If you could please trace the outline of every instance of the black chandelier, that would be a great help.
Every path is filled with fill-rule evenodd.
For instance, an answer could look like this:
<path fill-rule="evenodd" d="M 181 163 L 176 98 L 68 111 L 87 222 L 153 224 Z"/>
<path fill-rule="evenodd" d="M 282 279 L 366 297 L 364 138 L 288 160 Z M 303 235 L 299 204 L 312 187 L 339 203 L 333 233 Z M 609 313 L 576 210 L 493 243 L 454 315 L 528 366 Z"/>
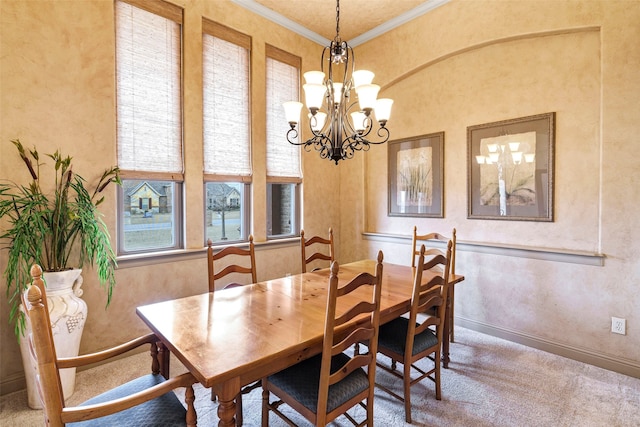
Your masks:
<path fill-rule="evenodd" d="M 337 0 L 336 13 L 336 36 L 330 44 L 323 49 L 321 60 L 321 71 L 311 71 L 304 73 L 305 82 L 304 87 L 306 105 L 309 111 L 309 123 L 312 137 L 303 142 L 298 142 L 298 131 L 296 127 L 300 120 L 300 115 L 303 104 L 296 101 L 285 102 L 284 106 L 286 118 L 291 128 L 287 133 L 287 141 L 294 145 L 302 145 L 307 152 L 313 147 L 324 158 L 334 161 L 336 166 L 340 160 L 353 158 L 356 151 L 367 151 L 372 144 L 382 144 L 389 140 L 389 130 L 385 127 L 390 115 L 393 99 L 376 99 L 380 87 L 372 83 L 374 75 L 370 70 L 355 70 L 355 58 L 353 50 L 346 41 L 342 41 L 339 34 L 339 21 L 340 15 L 339 0 Z M 374 127 L 372 111 L 379 125 L 377 132 L 378 141 L 367 139 Z M 349 103 L 354 90 L 359 102 Z"/>

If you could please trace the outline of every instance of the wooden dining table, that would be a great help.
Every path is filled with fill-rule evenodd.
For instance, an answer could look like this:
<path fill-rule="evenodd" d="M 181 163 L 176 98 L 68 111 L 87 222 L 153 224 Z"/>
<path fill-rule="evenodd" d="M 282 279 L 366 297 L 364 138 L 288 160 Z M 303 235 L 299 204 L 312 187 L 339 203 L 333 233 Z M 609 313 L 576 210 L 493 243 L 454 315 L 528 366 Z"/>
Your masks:
<path fill-rule="evenodd" d="M 319 270 L 222 290 L 137 307 L 137 314 L 205 388 L 212 387 L 219 398 L 218 414 L 220 427 L 235 427 L 235 398 L 241 387 L 274 373 L 321 352 L 323 339 L 327 294 L 330 269 Z M 396 318 L 409 311 L 415 268 L 384 262 L 381 305 L 381 324 Z M 375 274 L 376 260 L 365 260 L 339 265 L 339 287 L 363 271 Z M 444 324 L 443 363 L 446 368 L 449 362 L 448 322 Z M 465 279 L 463 275 L 455 275 L 449 279 L 451 286 Z M 423 279 L 428 280 L 428 274 L 437 274 L 425 270 Z"/>

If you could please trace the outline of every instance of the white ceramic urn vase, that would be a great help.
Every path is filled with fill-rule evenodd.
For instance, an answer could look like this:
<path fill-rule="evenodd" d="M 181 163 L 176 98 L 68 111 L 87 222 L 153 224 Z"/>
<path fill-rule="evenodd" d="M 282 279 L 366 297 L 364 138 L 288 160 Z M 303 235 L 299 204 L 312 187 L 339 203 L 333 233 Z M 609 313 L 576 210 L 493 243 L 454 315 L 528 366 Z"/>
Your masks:
<path fill-rule="evenodd" d="M 43 277 L 46 287 L 47 301 L 57 358 L 78 356 L 82 334 L 87 316 L 87 305 L 80 297 L 83 292 L 80 288 L 83 281 L 80 268 L 58 272 L 44 272 Z M 26 333 L 20 340 L 20 346 L 26 381 L 29 407 L 33 409 L 41 409 L 42 406 L 35 381 L 35 376 L 37 368 L 30 354 L 26 337 L 31 331 L 31 326 L 27 317 Z M 76 368 L 69 368 L 60 371 L 62 386 L 65 400 L 74 393 Z"/>

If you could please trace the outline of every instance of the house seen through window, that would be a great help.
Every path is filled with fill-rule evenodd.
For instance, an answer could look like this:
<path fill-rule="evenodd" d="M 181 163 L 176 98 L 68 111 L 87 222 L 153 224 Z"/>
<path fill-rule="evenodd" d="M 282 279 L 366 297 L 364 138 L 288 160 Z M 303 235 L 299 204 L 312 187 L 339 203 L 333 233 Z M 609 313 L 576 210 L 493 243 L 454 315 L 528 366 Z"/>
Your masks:
<path fill-rule="evenodd" d="M 241 183 L 233 182 L 208 182 L 205 187 L 206 197 L 206 236 L 214 242 L 223 241 L 237 241 L 244 240 L 248 237 L 248 233 L 244 232 L 246 226 L 244 219 L 246 216 L 245 189 L 246 185 Z"/>

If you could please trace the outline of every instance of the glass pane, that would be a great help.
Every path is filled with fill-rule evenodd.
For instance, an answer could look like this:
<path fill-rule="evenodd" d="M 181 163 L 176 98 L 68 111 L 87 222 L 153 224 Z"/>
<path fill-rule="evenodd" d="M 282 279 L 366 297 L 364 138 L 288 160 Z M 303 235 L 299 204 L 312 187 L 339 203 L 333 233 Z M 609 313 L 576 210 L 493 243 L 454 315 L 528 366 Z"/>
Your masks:
<path fill-rule="evenodd" d="M 246 214 L 245 193 L 245 184 L 237 182 L 210 182 L 205 184 L 205 203 L 206 239 L 210 239 L 214 242 L 227 241 L 236 241 L 245 240 L 246 234 L 244 231 Z"/>
<path fill-rule="evenodd" d="M 132 180 L 123 180 L 122 185 L 123 196 L 122 237 L 121 247 L 125 253 L 154 249 L 164 249 L 177 247 L 176 222 L 175 212 L 180 208 L 174 204 L 178 199 L 175 192 L 180 189 L 177 183 L 170 181 Z"/>
<path fill-rule="evenodd" d="M 297 184 L 281 184 L 271 183 L 267 185 L 267 231 L 268 237 L 281 237 L 297 235 L 297 218 L 296 214 L 297 210 Z"/>

